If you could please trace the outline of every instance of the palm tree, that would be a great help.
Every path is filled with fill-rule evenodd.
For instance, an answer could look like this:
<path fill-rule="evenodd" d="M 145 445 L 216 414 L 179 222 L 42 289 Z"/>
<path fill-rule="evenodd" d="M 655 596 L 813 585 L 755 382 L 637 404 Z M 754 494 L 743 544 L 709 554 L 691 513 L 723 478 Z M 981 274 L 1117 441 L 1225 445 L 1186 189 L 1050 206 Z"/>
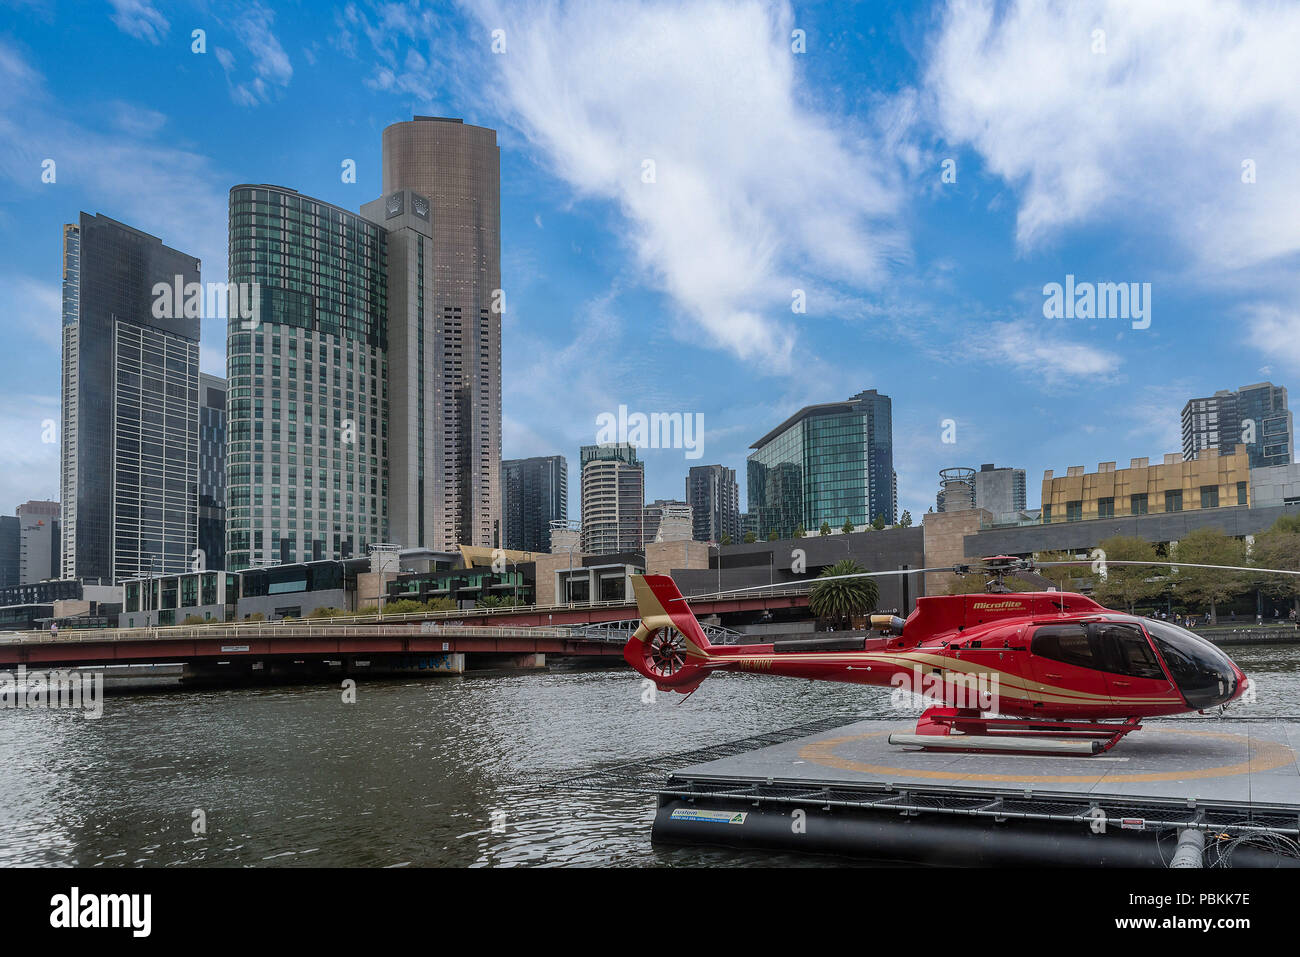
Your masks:
<path fill-rule="evenodd" d="M 843 578 L 838 576 L 861 574 L 867 570 L 854 559 L 844 559 L 824 569 L 818 578 L 836 578 L 836 580 L 815 583 L 809 595 L 809 609 L 819 618 L 836 621 L 847 626 L 854 617 L 860 617 L 875 607 L 879 599 L 878 587 L 873 578 Z"/>

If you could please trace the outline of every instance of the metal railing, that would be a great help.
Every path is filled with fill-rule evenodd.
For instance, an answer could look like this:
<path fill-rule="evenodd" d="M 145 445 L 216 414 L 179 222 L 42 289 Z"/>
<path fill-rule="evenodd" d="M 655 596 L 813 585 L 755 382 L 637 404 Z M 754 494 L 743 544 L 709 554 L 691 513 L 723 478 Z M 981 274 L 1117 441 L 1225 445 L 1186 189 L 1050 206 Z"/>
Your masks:
<path fill-rule="evenodd" d="M 218 639 L 236 642 L 241 638 L 300 638 L 304 637 L 337 638 L 413 637 L 428 636 L 504 638 L 552 638 L 564 640 L 588 640 L 579 631 L 567 626 L 477 626 L 445 625 L 429 621 L 393 622 L 342 625 L 294 620 L 294 621 L 243 623 L 216 628 L 201 625 L 105 629 L 68 630 L 52 635 L 39 631 L 0 633 L 0 644 L 49 644 L 202 639 L 207 640 Z"/>
<path fill-rule="evenodd" d="M 635 599 L 488 608 L 457 609 L 391 614 L 342 615 L 318 618 L 311 617 L 273 620 L 142 626 L 137 628 L 97 629 L 65 628 L 55 636 L 39 630 L 0 632 L 0 644 L 29 643 L 113 641 L 161 638 L 169 639 L 206 638 L 247 635 L 264 636 L 268 630 L 287 637 L 389 633 L 370 629 L 361 632 L 347 630 L 363 624 L 382 625 L 398 625 L 516 614 L 520 615 L 618 608 L 635 608 Z M 739 590 L 721 593 L 710 593 L 708 601 L 724 601 L 734 598 L 805 596 L 812 582 L 755 595 L 752 591 Z M 734 633 L 720 628 L 718 644 L 735 643 Z M 562 626 L 517 626 L 512 632 L 517 634 L 519 628 L 527 628 L 530 635 L 537 630 Z M 705 626 L 706 634 L 714 641 L 708 629 L 720 626 Z M 391 634 L 410 634 L 404 631 Z M 631 618 L 618 620 L 637 621 Z"/>

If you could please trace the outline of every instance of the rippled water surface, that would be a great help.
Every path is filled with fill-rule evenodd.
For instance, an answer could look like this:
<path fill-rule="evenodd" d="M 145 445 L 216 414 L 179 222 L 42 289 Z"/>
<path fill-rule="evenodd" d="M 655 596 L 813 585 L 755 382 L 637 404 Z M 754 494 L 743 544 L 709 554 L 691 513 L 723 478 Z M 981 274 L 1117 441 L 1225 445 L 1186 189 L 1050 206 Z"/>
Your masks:
<path fill-rule="evenodd" d="M 492 866 L 512 864 L 621 866 L 811 862 L 807 859 L 650 845 L 653 798 L 541 789 L 528 783 L 649 756 L 712 744 L 838 714 L 896 716 L 886 690 L 729 674 L 712 676 L 688 701 L 667 693 L 643 703 L 640 678 L 623 669 L 361 683 L 355 704 L 343 704 L 339 688 L 324 685 L 109 696 L 100 721 L 58 711 L 0 711 L 0 865 L 157 865 Z M 1225 649 L 1259 683 L 1259 699 L 1242 714 L 1300 715 L 1300 647 L 1251 646 Z M 206 817 L 206 836 L 191 832 L 196 809 Z"/>

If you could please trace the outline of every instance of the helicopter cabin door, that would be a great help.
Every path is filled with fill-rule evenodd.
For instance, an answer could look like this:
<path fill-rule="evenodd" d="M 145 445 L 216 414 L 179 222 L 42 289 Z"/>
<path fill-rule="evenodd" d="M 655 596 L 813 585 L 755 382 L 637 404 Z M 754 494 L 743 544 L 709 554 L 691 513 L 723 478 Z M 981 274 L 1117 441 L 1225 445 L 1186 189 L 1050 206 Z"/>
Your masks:
<path fill-rule="evenodd" d="M 1129 622 L 1102 621 L 1089 624 L 1095 646 L 1105 664 L 1105 678 L 1110 695 L 1116 704 L 1130 702 L 1137 706 L 1150 705 L 1153 699 L 1166 698 L 1176 702 L 1179 698 L 1179 694 L 1163 670 L 1147 636 L 1137 624 Z"/>
<path fill-rule="evenodd" d="M 1034 706 L 1034 713 L 1051 715 L 1055 712 L 1068 712 L 1072 716 L 1087 717 L 1095 711 L 1099 716 L 1111 710 L 1112 702 L 1097 641 L 1083 622 L 1038 625 L 1033 628 L 1030 644 L 1030 662 L 1033 676 L 1039 686 L 1036 690 L 1038 701 Z"/>

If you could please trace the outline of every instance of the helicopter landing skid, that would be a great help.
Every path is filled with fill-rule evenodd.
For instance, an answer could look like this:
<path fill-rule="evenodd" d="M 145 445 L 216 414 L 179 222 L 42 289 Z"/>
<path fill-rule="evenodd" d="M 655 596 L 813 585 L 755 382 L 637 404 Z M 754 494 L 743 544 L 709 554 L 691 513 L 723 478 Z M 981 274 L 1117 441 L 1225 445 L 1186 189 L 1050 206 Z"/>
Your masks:
<path fill-rule="evenodd" d="M 1130 718 L 1121 723 L 1093 721 L 1058 721 L 1054 720 L 982 717 L 976 710 L 947 707 L 936 707 L 926 710 L 919 719 L 914 734 L 891 734 L 888 739 L 891 745 L 919 747 L 925 750 L 974 753 L 1010 753 L 1071 756 L 1093 756 L 1107 752 L 1126 735 L 1141 728 L 1140 719 Z"/>

